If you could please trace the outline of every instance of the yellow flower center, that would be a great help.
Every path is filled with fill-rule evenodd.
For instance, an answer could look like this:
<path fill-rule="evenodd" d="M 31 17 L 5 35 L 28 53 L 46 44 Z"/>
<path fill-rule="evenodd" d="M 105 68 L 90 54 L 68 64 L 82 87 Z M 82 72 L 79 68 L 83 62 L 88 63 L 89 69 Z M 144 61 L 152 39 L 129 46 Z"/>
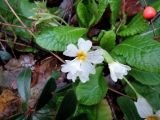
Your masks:
<path fill-rule="evenodd" d="M 147 120 L 158 120 L 158 117 L 156 116 L 147 116 Z"/>
<path fill-rule="evenodd" d="M 85 52 L 81 51 L 77 53 L 77 59 L 80 60 L 84 61 L 86 59 L 87 55 Z"/>

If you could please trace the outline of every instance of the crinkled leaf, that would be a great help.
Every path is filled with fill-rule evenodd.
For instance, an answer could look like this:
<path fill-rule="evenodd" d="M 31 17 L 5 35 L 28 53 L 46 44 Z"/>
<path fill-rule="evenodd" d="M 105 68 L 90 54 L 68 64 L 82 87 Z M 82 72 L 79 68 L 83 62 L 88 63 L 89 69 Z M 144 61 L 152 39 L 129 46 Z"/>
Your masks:
<path fill-rule="evenodd" d="M 27 101 L 30 96 L 30 91 L 31 77 L 32 73 L 31 69 L 27 68 L 24 68 L 20 74 L 18 75 L 17 82 L 19 95 L 21 96 L 22 100 L 22 106 L 23 110 L 26 110 L 27 108 L 26 109 L 27 105 Z"/>
<path fill-rule="evenodd" d="M 113 26 L 116 22 L 117 18 L 119 14 L 121 4 L 121 0 L 109 0 L 110 7 L 111 11 L 111 23 Z"/>
<path fill-rule="evenodd" d="M 137 36 L 133 37 L 131 37 L 127 39 L 123 42 L 114 48 L 112 52 L 114 56 L 118 58 L 122 58 L 126 63 L 135 68 L 139 70 L 143 70 L 144 71 L 160 73 L 160 60 L 159 62 L 160 56 L 160 43 L 156 41 L 149 37 Z"/>
<path fill-rule="evenodd" d="M 49 101 L 52 97 L 52 93 L 55 91 L 56 87 L 56 85 L 55 80 L 58 79 L 59 75 L 59 72 L 54 72 L 52 76 L 49 78 L 45 84 L 45 85 L 38 100 L 36 107 L 36 110 L 38 110 L 45 106 Z"/>
<path fill-rule="evenodd" d="M 132 73 L 133 77 L 137 78 L 139 79 L 137 80 L 142 82 L 140 83 L 149 84 L 152 82 L 146 83 L 148 82 L 144 82 L 149 80 L 153 82 L 152 84 L 159 84 L 158 74 L 160 73 L 160 60 L 159 62 L 160 56 L 160 43 L 152 39 L 153 38 L 139 36 L 135 36 L 127 39 L 116 47 L 114 48 L 112 52 L 115 58 L 119 60 L 124 63 L 129 64 L 129 65 L 137 70 L 140 70 L 142 76 L 137 74 L 138 73 Z M 154 78 L 154 80 L 150 78 L 146 78 L 144 80 L 144 74 L 146 73 L 152 75 L 156 75 Z M 149 75 L 145 76 L 147 77 Z M 135 71 L 137 72 L 139 71 Z M 143 74 L 142 72 L 143 70 Z M 140 78 L 141 76 L 141 80 Z"/>
<path fill-rule="evenodd" d="M 160 84 L 160 73 L 150 72 L 144 71 L 133 69 L 132 70 L 130 73 L 135 79 L 143 84 L 148 85 L 155 85 Z"/>
<path fill-rule="evenodd" d="M 124 37 L 125 36 L 129 36 L 144 32 L 145 31 L 147 30 L 148 26 L 147 22 L 146 21 L 143 17 L 142 13 L 140 13 L 136 15 L 128 24 L 125 28 L 120 30 L 118 34 L 119 35 Z"/>
<path fill-rule="evenodd" d="M 93 24 L 96 18 L 95 17 L 93 13 L 92 14 L 92 10 L 91 12 L 88 5 L 86 4 L 88 3 L 83 3 L 83 1 L 83 0 L 82 0 L 78 3 L 77 8 L 77 15 L 79 20 L 82 25 L 83 26 L 87 27 Z M 86 1 L 84 1 L 84 2 L 88 2 Z"/>
<path fill-rule="evenodd" d="M 97 67 L 96 72 L 96 74 L 90 76 L 90 80 L 88 82 L 84 83 L 79 83 L 79 84 L 76 89 L 76 95 L 79 102 L 84 105 L 93 105 L 98 103 L 102 100 L 105 95 L 107 91 L 107 85 L 103 75 L 102 76 L 102 71 L 103 67 L 99 67 L 101 66 Z"/>
<path fill-rule="evenodd" d="M 91 0 L 82 0 L 78 3 L 77 8 L 77 15 L 79 20 L 82 25 L 83 26 L 87 27 L 91 26 L 95 24 L 99 21 L 102 16 L 104 12 L 106 7 L 107 7 L 108 1 L 109 0 L 97 0 L 99 1 Z"/>
<path fill-rule="evenodd" d="M 33 3 L 28 0 L 21 0 L 20 2 L 20 6 L 21 12 L 24 16 L 28 18 L 29 17 L 34 15 L 33 8 L 37 7 L 36 6 L 35 3 Z"/>
<path fill-rule="evenodd" d="M 141 119 L 138 114 L 135 106 L 132 100 L 127 97 L 119 97 L 117 100 L 119 106 L 123 113 L 124 113 L 126 120 L 141 120 Z"/>
<path fill-rule="evenodd" d="M 116 35 L 114 31 L 112 30 L 108 31 L 101 31 L 101 32 L 98 37 L 98 38 L 100 41 L 100 46 L 105 49 L 109 51 L 115 46 Z"/>
<path fill-rule="evenodd" d="M 42 47 L 43 48 L 48 49 L 46 50 L 60 51 L 64 51 L 67 45 L 71 43 L 76 43 L 80 37 L 86 33 L 86 29 L 85 28 L 81 28 L 68 26 L 60 26 L 58 27 L 50 28 L 45 29 L 38 34 L 36 38 L 36 43 Z"/>
<path fill-rule="evenodd" d="M 65 120 L 71 116 L 74 112 L 76 109 L 77 101 L 76 96 L 73 90 L 69 90 L 71 91 L 68 91 L 63 100 L 58 110 L 58 112 L 56 116 L 56 120 Z"/>

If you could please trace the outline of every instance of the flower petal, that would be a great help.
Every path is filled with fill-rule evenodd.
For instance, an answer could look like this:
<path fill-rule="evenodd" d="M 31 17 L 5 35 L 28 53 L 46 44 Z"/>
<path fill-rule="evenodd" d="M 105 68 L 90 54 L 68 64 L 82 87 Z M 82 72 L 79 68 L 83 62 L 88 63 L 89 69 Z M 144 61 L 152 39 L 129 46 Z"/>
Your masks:
<path fill-rule="evenodd" d="M 94 64 L 102 63 L 104 59 L 102 51 L 99 49 L 98 50 L 90 52 L 88 52 L 87 56 L 87 60 L 93 63 Z"/>
<path fill-rule="evenodd" d="M 131 68 L 129 66 L 121 64 L 122 63 L 117 62 L 113 62 L 109 64 L 108 64 L 110 71 L 111 77 L 113 81 L 117 81 L 117 79 L 123 79 L 124 76 L 127 75 L 129 70 L 131 70 Z"/>
<path fill-rule="evenodd" d="M 81 65 L 81 70 L 86 73 L 91 74 L 89 73 L 94 74 L 95 74 L 96 70 L 95 72 L 95 66 L 94 66 L 89 62 L 82 62 Z"/>
<path fill-rule="evenodd" d="M 89 74 L 84 72 L 80 72 L 79 74 L 79 78 L 82 83 L 86 83 L 89 79 Z"/>
<path fill-rule="evenodd" d="M 111 71 L 110 70 L 110 75 L 113 81 L 116 82 L 117 82 L 118 79 L 115 73 Z"/>
<path fill-rule="evenodd" d="M 153 115 L 153 111 L 151 106 L 147 101 L 146 99 L 142 97 L 138 97 L 137 102 L 134 102 L 134 103 L 141 118 L 147 118 L 147 116 L 152 116 Z"/>
<path fill-rule="evenodd" d="M 72 73 L 73 74 L 77 73 L 76 72 L 81 70 L 80 66 L 81 62 L 75 59 L 71 61 L 67 60 L 66 59 L 66 63 L 62 65 L 61 71 L 65 73 L 68 72 Z"/>
<path fill-rule="evenodd" d="M 77 74 L 68 73 L 67 75 L 67 79 L 71 79 L 74 83 L 77 77 Z"/>
<path fill-rule="evenodd" d="M 88 40 L 86 42 L 83 38 L 79 38 L 78 43 L 78 47 L 80 51 L 84 51 L 87 52 L 91 49 L 92 45 L 92 42 Z"/>
<path fill-rule="evenodd" d="M 64 51 L 63 54 L 70 57 L 76 57 L 78 51 L 77 47 L 73 44 L 69 44 L 67 47 L 67 50 Z"/>

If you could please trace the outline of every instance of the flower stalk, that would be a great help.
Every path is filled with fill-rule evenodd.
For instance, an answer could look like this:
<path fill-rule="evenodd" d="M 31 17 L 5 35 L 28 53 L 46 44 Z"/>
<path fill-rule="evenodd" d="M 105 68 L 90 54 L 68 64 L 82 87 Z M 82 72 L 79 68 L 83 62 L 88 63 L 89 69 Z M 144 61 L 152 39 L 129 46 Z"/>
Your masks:
<path fill-rule="evenodd" d="M 115 62 L 114 61 L 110 54 L 105 50 L 103 50 L 103 54 L 104 58 L 108 64 Z"/>
<path fill-rule="evenodd" d="M 123 79 L 125 80 L 125 81 L 135 93 L 136 94 L 137 98 L 141 96 L 136 90 L 130 82 L 124 77 Z"/>

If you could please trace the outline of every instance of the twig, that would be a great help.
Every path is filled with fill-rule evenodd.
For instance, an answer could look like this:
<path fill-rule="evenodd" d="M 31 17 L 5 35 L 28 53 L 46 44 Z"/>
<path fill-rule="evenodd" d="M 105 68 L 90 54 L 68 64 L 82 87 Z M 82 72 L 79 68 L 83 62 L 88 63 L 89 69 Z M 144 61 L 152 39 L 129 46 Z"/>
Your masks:
<path fill-rule="evenodd" d="M 150 22 L 152 27 L 154 38 L 156 36 L 155 29 L 154 25 L 152 20 L 150 20 Z"/>
<path fill-rule="evenodd" d="M 146 0 L 143 0 L 146 8 L 147 4 Z"/>
<path fill-rule="evenodd" d="M 7 51 L 6 50 L 2 43 L 0 41 L 1 48 L 2 46 L 3 51 Z"/>
<path fill-rule="evenodd" d="M 14 44 L 26 47 L 31 47 L 31 46 L 20 43 L 17 42 L 15 43 Z M 0 39 L 0 41 L 5 42 L 9 42 L 6 40 Z"/>
<path fill-rule="evenodd" d="M 65 63 L 65 61 L 57 55 L 55 53 L 51 52 L 50 51 L 51 54 L 63 63 Z"/>
<path fill-rule="evenodd" d="M 22 25 L 24 27 L 25 27 L 28 32 L 35 38 L 35 36 L 32 32 L 32 31 L 28 29 L 28 28 L 18 16 L 9 3 L 8 0 L 4 0 L 6 4 L 7 4 L 11 11 Z"/>
<path fill-rule="evenodd" d="M 16 42 L 17 38 L 16 34 L 12 28 L 13 27 L 10 27 L 14 37 L 14 42 Z M 9 24 L 6 19 L 2 16 L 0 14 L 0 18 L 6 23 L 3 24 Z"/>
<path fill-rule="evenodd" d="M 19 28 L 26 29 L 26 28 L 22 26 L 18 26 L 13 24 L 5 23 L 1 23 L 0 21 L 0 25 L 8 26 L 15 27 Z M 27 29 L 29 29 L 28 27 Z"/>
<path fill-rule="evenodd" d="M 14 40 L 14 44 L 15 43 L 17 39 L 17 36 L 15 32 L 11 26 L 8 27 L 11 29 L 11 30 L 13 34 L 14 38 L 13 42 Z M 6 19 L 2 16 L 0 14 L 0 18 L 6 23 L 3 24 L 9 24 Z M 11 47 L 11 51 L 14 57 L 17 59 L 15 54 L 12 48 Z M 6 32 L 5 33 L 5 37 L 7 37 Z"/>
<path fill-rule="evenodd" d="M 108 89 L 113 92 L 119 94 L 119 95 L 128 97 L 132 99 L 135 99 L 131 97 L 120 92 L 109 87 Z"/>

